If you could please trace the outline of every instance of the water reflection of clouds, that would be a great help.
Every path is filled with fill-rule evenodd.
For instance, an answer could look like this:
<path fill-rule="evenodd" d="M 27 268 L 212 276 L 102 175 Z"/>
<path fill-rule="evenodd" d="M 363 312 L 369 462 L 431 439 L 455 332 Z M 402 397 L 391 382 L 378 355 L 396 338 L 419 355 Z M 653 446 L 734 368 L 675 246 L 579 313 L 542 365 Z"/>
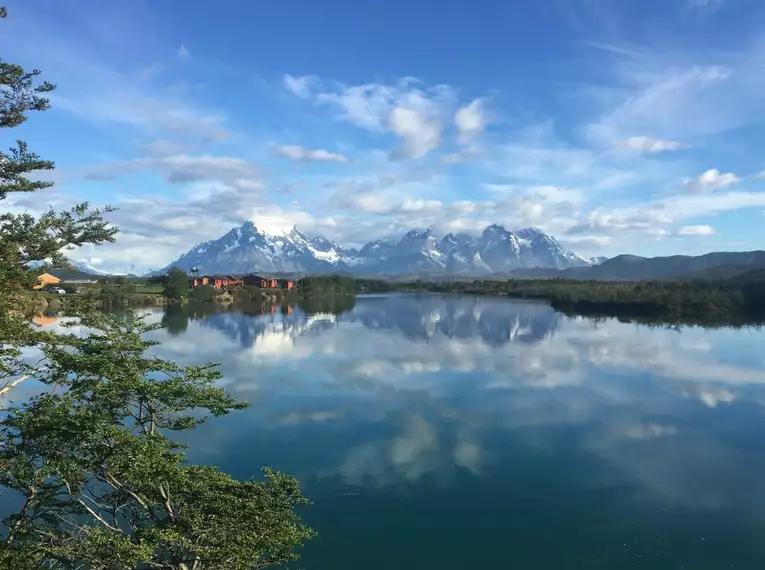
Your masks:
<path fill-rule="evenodd" d="M 692 383 L 748 384 L 765 382 L 765 370 L 716 360 L 714 334 L 693 328 L 679 333 L 668 330 L 639 328 L 611 321 L 595 324 L 583 319 L 563 320 L 545 306 L 476 299 L 464 300 L 430 297 L 418 299 L 401 297 L 390 307 L 383 298 L 359 302 L 353 313 L 337 318 L 310 319 L 297 315 L 269 316 L 263 319 L 228 313 L 215 315 L 190 331 L 182 341 L 197 346 L 220 346 L 224 351 L 227 343 L 210 332 L 223 332 L 225 337 L 239 342 L 240 350 L 231 345 L 226 364 L 253 367 L 289 366 L 294 369 L 315 365 L 313 359 L 320 359 L 322 366 L 336 367 L 332 374 L 338 385 L 358 386 L 358 379 L 368 386 L 375 382 L 387 385 L 417 386 L 424 376 L 441 372 L 488 373 L 484 387 L 492 389 L 581 385 L 590 367 L 611 372 L 647 374 Z M 710 386 L 704 389 L 684 387 L 680 393 L 709 401 Z M 728 395 L 715 402 L 732 401 Z M 194 342 L 187 336 L 201 337 Z"/>
<path fill-rule="evenodd" d="M 359 486 L 368 485 L 383 486 L 417 482 L 421 477 L 430 476 L 443 483 L 447 482 L 454 474 L 454 466 L 466 469 L 474 475 L 480 474 L 485 458 L 480 442 L 474 438 L 470 430 L 463 427 L 459 428 L 454 438 L 445 437 L 443 425 L 439 426 L 419 414 L 409 413 L 386 419 L 396 426 L 396 434 L 390 439 L 383 438 L 352 446 L 338 465 L 331 468 L 323 475 L 340 475 L 346 484 Z"/>
<path fill-rule="evenodd" d="M 760 410 L 765 399 L 765 370 L 752 354 L 764 333 L 638 327 L 609 320 L 596 323 L 582 318 L 565 318 L 544 305 L 478 298 L 396 296 L 388 298 L 360 299 L 351 313 L 310 317 L 301 314 L 252 316 L 226 312 L 191 322 L 183 334 L 171 337 L 162 332 L 154 333 L 163 343 L 156 351 L 181 363 L 221 362 L 227 388 L 237 397 L 258 405 L 238 416 L 229 429 L 211 429 L 198 444 L 219 454 L 228 445 L 239 445 L 255 430 L 315 435 L 348 432 L 343 444 L 328 440 L 313 473 L 336 476 L 350 484 L 396 485 L 432 477 L 445 482 L 460 469 L 476 475 L 486 472 L 499 448 L 486 442 L 489 433 L 550 453 L 555 453 L 558 434 L 565 433 L 578 452 L 597 459 L 622 485 L 627 481 L 655 497 L 687 505 L 720 506 L 730 502 L 745 503 L 744 490 L 765 495 L 757 470 L 765 466 L 759 457 L 746 457 L 720 434 L 729 408 L 749 404 Z M 740 486 L 729 485 L 725 469 L 734 470 Z M 747 343 L 736 344 L 737 335 L 746 335 Z"/>

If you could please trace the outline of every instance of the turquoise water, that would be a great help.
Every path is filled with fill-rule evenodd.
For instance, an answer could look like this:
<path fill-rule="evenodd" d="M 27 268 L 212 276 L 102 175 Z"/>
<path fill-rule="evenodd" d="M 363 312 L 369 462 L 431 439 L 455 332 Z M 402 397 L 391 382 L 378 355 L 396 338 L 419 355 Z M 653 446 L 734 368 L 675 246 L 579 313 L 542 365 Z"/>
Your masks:
<path fill-rule="evenodd" d="M 187 363 L 221 361 L 228 391 L 253 405 L 250 409 L 208 423 L 192 436 L 191 459 L 215 464 L 239 477 L 253 476 L 264 463 L 296 475 L 314 504 L 302 514 L 319 532 L 294 568 L 331 570 L 516 568 L 523 569 L 755 569 L 765 567 L 765 336 L 755 329 L 707 331 L 699 328 L 673 330 L 566 317 L 543 305 L 490 299 L 395 295 L 359 298 L 354 310 L 340 315 L 304 313 L 256 315 L 228 312 L 180 322 L 158 334 L 161 355 Z"/>

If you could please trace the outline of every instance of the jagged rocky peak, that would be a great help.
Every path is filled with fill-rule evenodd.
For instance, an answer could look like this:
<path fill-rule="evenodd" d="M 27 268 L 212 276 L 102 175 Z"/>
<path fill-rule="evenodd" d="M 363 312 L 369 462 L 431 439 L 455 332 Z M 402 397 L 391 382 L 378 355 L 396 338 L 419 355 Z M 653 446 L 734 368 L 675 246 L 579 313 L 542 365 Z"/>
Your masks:
<path fill-rule="evenodd" d="M 399 243 L 398 246 L 406 250 L 407 253 L 414 253 L 420 251 L 424 251 L 433 254 L 438 254 L 438 243 L 433 234 L 432 228 L 429 225 L 426 230 L 422 231 L 414 230 L 407 232 Z"/>
<path fill-rule="evenodd" d="M 474 238 L 468 234 L 464 233 L 459 233 L 455 234 L 450 232 L 445 236 L 442 239 L 439 246 L 443 249 L 448 249 L 460 246 L 471 244 L 474 240 Z"/>
<path fill-rule="evenodd" d="M 497 224 L 491 224 L 484 229 L 483 235 L 493 235 L 510 233 L 504 226 Z"/>
<path fill-rule="evenodd" d="M 535 227 L 526 227 L 528 228 L 523 228 L 515 232 L 515 235 L 520 238 L 532 241 L 542 236 L 549 237 L 541 228 Z"/>
<path fill-rule="evenodd" d="M 426 239 L 432 236 L 432 229 L 429 225 L 424 231 L 415 230 L 411 230 L 406 233 L 403 238 L 404 240 L 419 239 Z"/>
<path fill-rule="evenodd" d="M 504 226 L 496 224 L 492 224 L 485 229 L 478 241 L 480 247 L 496 247 L 505 242 L 511 242 L 513 249 L 517 249 L 517 240 L 511 231 L 507 230 Z"/>
<path fill-rule="evenodd" d="M 305 241 L 309 241 L 313 240 L 309 236 L 299 230 L 295 224 L 287 234 L 294 239 Z M 319 238 L 312 238 L 317 239 Z"/>
<path fill-rule="evenodd" d="M 400 275 L 414 273 L 469 275 L 482 275 L 494 272 L 506 272 L 529 267 L 565 268 L 596 263 L 563 248 L 554 238 L 538 228 L 525 228 L 514 233 L 498 223 L 490 225 L 476 238 L 465 233 L 450 233 L 437 240 L 431 227 L 408 231 L 398 240 L 376 240 L 366 243 L 359 249 L 345 248 L 322 236 L 312 236 L 294 227 L 290 230 L 273 234 L 259 230 L 255 222 L 249 221 L 227 232 L 222 238 L 203 243 L 193 248 L 172 264 L 181 267 L 199 267 L 202 272 L 244 273 L 249 272 L 302 272 L 306 273 L 357 272 L 369 275 Z"/>

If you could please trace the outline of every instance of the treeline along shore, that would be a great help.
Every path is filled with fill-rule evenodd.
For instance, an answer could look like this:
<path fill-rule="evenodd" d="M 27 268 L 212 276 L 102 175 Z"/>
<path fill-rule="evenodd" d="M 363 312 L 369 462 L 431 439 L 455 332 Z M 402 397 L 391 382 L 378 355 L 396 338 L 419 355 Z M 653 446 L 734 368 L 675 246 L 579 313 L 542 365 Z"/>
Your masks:
<path fill-rule="evenodd" d="M 352 298 L 358 293 L 401 292 L 422 292 L 493 296 L 545 301 L 561 312 L 589 316 L 611 316 L 648 322 L 688 322 L 713 325 L 733 325 L 765 322 L 765 269 L 756 269 L 729 279 L 675 279 L 632 281 L 616 281 L 578 280 L 561 278 L 543 279 L 517 279 L 397 280 L 364 279 L 338 275 L 307 276 L 297 280 L 289 287 L 258 287 L 239 284 L 217 288 L 209 285 L 190 287 L 187 273 L 175 269 L 166 275 L 149 279 L 120 277 L 102 278 L 92 285 L 79 287 L 75 294 L 105 307 L 170 305 L 174 304 L 265 305 L 301 304 L 316 307 L 350 306 L 347 302 L 337 300 Z M 60 303 L 66 296 L 44 295 L 49 303 Z"/>
<path fill-rule="evenodd" d="M 183 272 L 171 272 L 167 275 L 150 278 L 132 278 L 121 276 L 98 278 L 89 283 L 66 288 L 62 293 L 43 290 L 36 292 L 39 309 L 60 307 L 70 301 L 78 299 L 88 301 L 104 308 L 163 306 L 181 304 L 200 305 L 204 304 L 239 305 L 279 305 L 303 303 L 316 304 L 323 299 L 332 300 L 354 298 L 357 285 L 352 278 L 341 276 L 310 276 L 294 281 L 290 287 L 264 287 L 250 286 L 242 283 L 218 288 L 211 285 L 190 286 L 188 276 Z"/>
<path fill-rule="evenodd" d="M 693 322 L 701 324 L 744 324 L 765 322 L 765 272 L 760 270 L 744 277 L 733 280 L 704 281 L 698 280 L 659 280 L 628 282 L 582 281 L 563 279 L 536 279 L 419 281 L 399 282 L 371 280 L 357 280 L 357 290 L 370 293 L 392 291 L 451 293 L 471 295 L 486 295 L 545 301 L 561 312 L 593 316 L 612 316 L 659 322 Z"/>

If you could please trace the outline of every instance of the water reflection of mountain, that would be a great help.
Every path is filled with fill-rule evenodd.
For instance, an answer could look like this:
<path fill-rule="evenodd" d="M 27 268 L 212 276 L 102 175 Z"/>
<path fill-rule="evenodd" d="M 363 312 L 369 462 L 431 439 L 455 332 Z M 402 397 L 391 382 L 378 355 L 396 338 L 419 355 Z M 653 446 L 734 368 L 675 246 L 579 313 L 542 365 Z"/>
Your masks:
<path fill-rule="evenodd" d="M 462 339 L 479 337 L 489 345 L 501 345 L 510 342 L 534 343 L 546 338 L 558 327 L 561 316 L 545 304 L 482 298 L 470 298 L 442 295 L 393 295 L 388 297 L 373 297 L 360 299 L 350 317 L 360 322 L 367 328 L 379 330 L 397 330 L 412 340 L 427 340 L 437 335 Z"/>
<path fill-rule="evenodd" d="M 269 314 L 253 315 L 231 312 L 212 314 L 200 321 L 201 326 L 216 329 L 243 347 L 249 347 L 254 345 L 258 338 L 268 335 L 289 336 L 293 337 L 308 334 L 319 334 L 326 330 L 337 326 L 337 318 L 331 314 L 319 314 L 310 316 L 297 311 L 290 314 Z"/>
<path fill-rule="evenodd" d="M 561 317 L 551 307 L 541 304 L 477 298 L 461 298 L 437 295 L 422 296 L 408 295 L 394 295 L 383 297 L 360 297 L 352 310 L 338 315 L 323 313 L 310 315 L 298 310 L 273 314 L 250 315 L 239 312 L 211 313 L 200 320 L 201 326 L 216 329 L 243 347 L 252 346 L 258 338 L 268 334 L 292 336 L 319 334 L 345 323 L 359 323 L 371 330 L 397 331 L 410 340 L 427 341 L 436 336 L 460 339 L 479 338 L 488 345 L 497 346 L 511 342 L 536 343 L 551 335 L 559 325 Z"/>

